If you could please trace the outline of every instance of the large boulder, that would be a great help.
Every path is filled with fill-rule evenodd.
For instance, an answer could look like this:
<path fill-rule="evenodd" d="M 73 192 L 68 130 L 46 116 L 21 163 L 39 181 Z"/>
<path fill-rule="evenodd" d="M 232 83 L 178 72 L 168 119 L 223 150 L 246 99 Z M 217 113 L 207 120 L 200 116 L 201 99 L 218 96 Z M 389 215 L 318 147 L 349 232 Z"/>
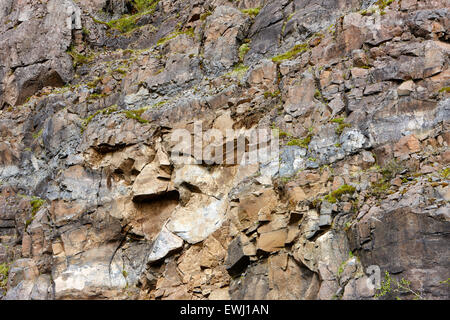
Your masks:
<path fill-rule="evenodd" d="M 0 5 L 0 18 L 3 23 L 0 27 L 0 45 L 2 49 L 0 53 L 0 80 L 2 89 L 0 93 L 0 107 L 5 104 L 12 105 L 17 105 L 22 103 L 37 91 L 47 86 L 61 87 L 73 77 L 71 57 L 66 53 L 72 43 L 72 29 L 81 29 L 79 8 L 70 0 L 53 0 L 43 3 L 16 0 L 14 1 L 3 1 Z"/>

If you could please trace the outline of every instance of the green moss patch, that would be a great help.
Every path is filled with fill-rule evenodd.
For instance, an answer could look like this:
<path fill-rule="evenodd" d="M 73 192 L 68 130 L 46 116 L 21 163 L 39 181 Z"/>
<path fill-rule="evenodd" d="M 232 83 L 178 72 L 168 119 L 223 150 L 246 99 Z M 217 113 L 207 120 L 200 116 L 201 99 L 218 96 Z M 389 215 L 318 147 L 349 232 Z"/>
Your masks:
<path fill-rule="evenodd" d="M 9 273 L 9 267 L 6 263 L 2 263 L 1 265 L 0 263 L 0 290 L 6 290 Z"/>
<path fill-rule="evenodd" d="M 343 195 L 346 194 L 353 194 L 356 190 L 356 188 L 350 185 L 344 184 L 346 185 L 343 185 L 336 190 L 331 192 L 326 196 L 323 198 L 330 203 L 335 203 L 339 200 L 340 200 Z"/>
<path fill-rule="evenodd" d="M 122 33 L 126 33 L 131 31 L 137 27 L 137 21 L 139 20 L 140 16 L 141 15 L 134 15 L 130 16 L 125 16 L 116 20 L 112 20 L 112 21 L 106 23 L 109 28 L 118 30 Z"/>
<path fill-rule="evenodd" d="M 98 115 L 100 114 L 105 115 L 109 115 L 118 110 L 118 106 L 116 105 L 114 105 L 107 108 L 100 110 L 96 111 L 96 112 L 85 119 L 83 120 L 82 125 L 82 131 L 84 131 L 84 130 L 92 120 L 94 118 Z"/>
<path fill-rule="evenodd" d="M 300 44 L 296 45 L 288 51 L 272 58 L 272 61 L 276 63 L 280 63 L 285 60 L 289 60 L 294 58 L 300 54 L 307 51 L 309 47 L 307 43 L 302 43 L 304 44 Z"/>
<path fill-rule="evenodd" d="M 123 111 L 123 112 L 127 118 L 136 120 L 137 121 L 144 124 L 149 122 L 148 120 L 141 118 L 142 114 L 149 108 L 145 107 L 147 108 L 143 108 L 136 110 L 127 110 Z"/>
<path fill-rule="evenodd" d="M 294 139 L 290 140 L 287 144 L 289 146 L 298 146 L 304 148 L 308 148 L 310 141 L 311 143 L 312 136 L 310 133 L 306 138 L 302 139 Z"/>
<path fill-rule="evenodd" d="M 379 8 L 383 10 L 384 9 L 392 3 L 395 1 L 393 0 L 379 0 L 375 3 L 377 4 Z"/>
<path fill-rule="evenodd" d="M 37 139 L 42 136 L 43 132 L 43 129 L 41 129 L 36 133 L 35 133 L 31 136 L 33 136 L 33 139 Z"/>
<path fill-rule="evenodd" d="M 261 9 L 261 8 L 258 7 L 256 8 L 242 9 L 241 12 L 248 15 L 253 18 L 257 16 L 259 13 Z"/>
<path fill-rule="evenodd" d="M 133 7 L 139 12 L 155 11 L 156 6 L 159 2 L 159 0 L 134 0 L 133 3 Z"/>
<path fill-rule="evenodd" d="M 148 14 L 153 14 L 159 1 L 160 0 L 134 0 L 132 4 L 134 9 L 135 9 L 136 13 L 132 15 L 125 15 L 118 19 L 112 20 L 108 22 L 101 21 L 97 19 L 93 18 L 94 22 L 106 25 L 108 28 L 117 30 L 123 33 L 127 33 L 137 28 L 137 23 L 142 16 Z"/>
<path fill-rule="evenodd" d="M 33 197 L 31 201 L 30 199 L 30 204 L 32 208 L 32 217 L 34 217 L 39 210 L 41 206 L 45 203 L 45 200 L 42 199 L 37 197 Z"/>
<path fill-rule="evenodd" d="M 445 179 L 447 179 L 450 175 L 450 168 L 446 167 L 448 168 L 443 169 L 440 173 L 441 176 Z"/>
<path fill-rule="evenodd" d="M 167 36 L 162 38 L 157 41 L 157 45 L 161 45 L 167 42 L 168 41 L 173 39 L 177 37 L 182 34 L 185 34 L 189 36 L 194 37 L 195 36 L 193 28 L 189 28 L 183 31 L 179 30 L 177 30 L 171 33 Z"/>
<path fill-rule="evenodd" d="M 248 43 L 245 43 L 241 45 L 239 49 L 239 57 L 240 61 L 243 61 L 245 56 L 250 49 L 250 47 Z"/>
<path fill-rule="evenodd" d="M 272 92 L 268 91 L 264 92 L 264 96 L 266 99 L 270 97 L 276 97 L 280 95 L 280 91 L 278 90 L 274 91 L 276 92 Z"/>
<path fill-rule="evenodd" d="M 210 16 L 212 13 L 212 12 L 208 10 L 209 11 L 207 11 L 200 15 L 200 19 L 201 21 L 205 21 L 209 15 Z"/>
<path fill-rule="evenodd" d="M 87 56 L 80 53 L 74 48 L 72 47 L 70 47 L 66 52 L 72 57 L 73 61 L 73 67 L 75 68 L 84 64 L 85 64 L 89 63 L 93 61 L 94 55 L 91 55 Z"/>
<path fill-rule="evenodd" d="M 340 136 L 343 132 L 345 128 L 350 127 L 351 127 L 351 125 L 347 123 L 345 123 L 345 118 L 338 118 L 330 120 L 330 122 L 338 124 L 338 126 L 335 130 L 336 134 Z"/>
<path fill-rule="evenodd" d="M 241 63 L 241 64 L 236 65 L 232 71 L 225 74 L 225 76 L 230 77 L 235 77 L 239 79 L 242 79 L 246 73 L 248 71 L 249 67 Z"/>

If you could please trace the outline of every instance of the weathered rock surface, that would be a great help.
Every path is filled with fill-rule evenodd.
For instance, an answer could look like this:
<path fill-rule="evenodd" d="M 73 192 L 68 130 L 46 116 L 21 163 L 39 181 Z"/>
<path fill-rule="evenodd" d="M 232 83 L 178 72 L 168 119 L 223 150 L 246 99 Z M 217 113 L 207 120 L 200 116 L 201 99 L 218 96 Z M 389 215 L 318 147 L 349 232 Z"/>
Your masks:
<path fill-rule="evenodd" d="M 81 30 L 80 10 L 72 0 L 58 1 L 54 0 L 42 2 L 33 1 L 28 3 L 17 1 L 2 1 L 0 8 L 0 18 L 3 22 L 0 31 L 0 45 L 2 49 L 0 56 L 0 81 L 2 85 L 0 92 L 0 106 L 9 105 L 15 106 L 24 102 L 29 97 L 41 89 L 47 86 L 55 87 L 62 86 L 73 77 L 72 63 L 70 57 L 66 52 L 71 44 L 72 30 Z"/>
<path fill-rule="evenodd" d="M 134 1 L 3 0 L 0 9 L 0 299 L 444 299 L 449 299 L 449 241 L 450 81 L 449 10 L 441 0 L 384 1 L 328 0 L 154 1 L 140 12 Z M 379 287 L 385 276 L 391 280 L 391 294 L 380 295 Z M 273 134 L 254 141 L 254 128 Z M 272 142 L 278 143 L 275 154 L 268 153 Z"/>

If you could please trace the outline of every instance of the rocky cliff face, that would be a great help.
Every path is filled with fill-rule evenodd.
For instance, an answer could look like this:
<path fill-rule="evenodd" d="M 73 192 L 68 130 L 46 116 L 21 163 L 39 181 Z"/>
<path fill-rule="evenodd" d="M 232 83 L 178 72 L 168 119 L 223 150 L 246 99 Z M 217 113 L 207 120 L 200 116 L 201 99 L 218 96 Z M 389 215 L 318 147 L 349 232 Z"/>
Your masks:
<path fill-rule="evenodd" d="M 435 0 L 276 0 L 186 0 L 1 0 L 0 11 L 0 299 L 268 299 L 449 299 L 450 257 L 449 173 L 450 141 L 449 1 Z M 253 163 L 243 162 L 235 146 L 249 137 L 258 128 L 272 133 L 267 141 L 279 141 L 277 156 Z M 181 131 L 201 149 L 183 151 L 190 163 L 174 161 Z M 210 149 L 211 144 L 221 150 L 230 144 L 233 161 L 222 163 Z M 221 138 L 212 139 L 201 132 L 214 132 Z"/>

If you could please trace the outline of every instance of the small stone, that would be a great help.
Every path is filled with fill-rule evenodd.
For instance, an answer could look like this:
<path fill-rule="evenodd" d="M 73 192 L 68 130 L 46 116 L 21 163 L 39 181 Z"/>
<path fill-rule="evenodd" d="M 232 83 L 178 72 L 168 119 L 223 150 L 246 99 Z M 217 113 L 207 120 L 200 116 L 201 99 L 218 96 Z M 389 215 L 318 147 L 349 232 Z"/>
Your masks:
<path fill-rule="evenodd" d="M 418 139 L 413 135 L 407 135 L 409 136 L 402 137 L 394 147 L 394 156 L 397 157 L 401 157 L 409 155 L 409 154 L 419 152 L 421 149 L 420 143 Z"/>
<path fill-rule="evenodd" d="M 449 186 L 445 186 L 445 187 L 440 186 L 436 188 L 436 189 L 441 197 L 446 201 L 450 201 L 450 188 Z"/>
<path fill-rule="evenodd" d="M 420 173 L 425 174 L 431 173 L 436 171 L 435 170 L 432 166 L 426 165 L 422 167 L 420 171 Z"/>
<path fill-rule="evenodd" d="M 293 121 L 293 117 L 290 115 L 285 115 L 284 120 L 286 123 L 291 123 Z"/>
<path fill-rule="evenodd" d="M 164 226 L 157 238 L 150 253 L 147 262 L 154 262 L 159 260 L 163 258 L 172 251 L 182 248 L 183 244 L 183 240 L 177 236 L 172 233 Z"/>
<path fill-rule="evenodd" d="M 310 47 L 314 47 L 318 46 L 321 42 L 322 38 L 320 37 L 316 37 L 314 38 L 309 41 L 309 45 Z"/>
<path fill-rule="evenodd" d="M 390 183 L 395 186 L 400 187 L 402 184 L 402 179 L 398 177 L 393 179 L 392 179 Z"/>
<path fill-rule="evenodd" d="M 332 189 L 332 190 L 336 190 L 341 186 L 345 184 L 345 182 L 343 178 L 339 176 L 335 176 L 333 180 Z"/>
<path fill-rule="evenodd" d="M 333 115 L 335 115 L 342 111 L 345 107 L 345 105 L 341 97 L 339 96 L 336 98 L 335 98 L 329 102 L 328 106 L 332 109 Z"/>
<path fill-rule="evenodd" d="M 440 146 L 443 144 L 444 140 L 442 136 L 443 135 L 439 135 L 437 138 L 437 141 Z"/>
<path fill-rule="evenodd" d="M 61 242 L 55 242 L 53 243 L 52 244 L 52 251 L 54 256 L 56 256 L 64 252 L 64 250 L 63 246 Z"/>
<path fill-rule="evenodd" d="M 383 83 L 374 83 L 376 84 L 371 84 L 365 87 L 364 91 L 364 95 L 370 95 L 381 92 L 383 89 Z"/>
<path fill-rule="evenodd" d="M 251 256 L 255 256 L 256 254 L 256 247 L 254 243 L 252 242 L 248 242 L 247 244 L 243 245 L 242 249 L 245 255 L 250 257 Z"/>
<path fill-rule="evenodd" d="M 415 85 L 413 81 L 411 80 L 404 82 L 397 88 L 397 92 L 399 96 L 405 96 L 409 95 L 413 90 L 414 92 Z"/>
<path fill-rule="evenodd" d="M 297 204 L 301 201 L 305 200 L 307 196 L 306 195 L 302 188 L 297 186 L 297 187 L 292 188 L 287 191 L 288 196 L 291 203 Z"/>
<path fill-rule="evenodd" d="M 314 161 L 308 160 L 306 163 L 306 168 L 311 169 L 315 169 L 319 168 L 319 164 L 318 163 Z"/>
<path fill-rule="evenodd" d="M 222 288 L 211 291 L 208 298 L 210 300 L 230 300 L 230 297 L 229 290 L 226 286 L 226 288 Z"/>
<path fill-rule="evenodd" d="M 346 203 L 343 203 L 342 210 L 343 212 L 348 213 L 351 211 L 352 207 L 352 203 L 348 202 L 344 202 Z"/>
<path fill-rule="evenodd" d="M 363 68 L 358 68 L 356 67 L 351 69 L 351 73 L 353 78 L 362 78 L 367 76 L 369 72 L 367 69 Z"/>
<path fill-rule="evenodd" d="M 355 67 L 366 67 L 368 64 L 368 58 L 364 50 L 358 49 L 359 50 L 354 50 L 352 53 L 353 59 L 353 63 Z"/>
<path fill-rule="evenodd" d="M 321 205 L 320 212 L 321 215 L 329 215 L 333 212 L 332 211 L 333 204 L 328 202 L 329 201 L 323 201 Z"/>
<path fill-rule="evenodd" d="M 258 213 L 258 221 L 262 222 L 266 222 L 271 221 L 271 211 L 267 207 L 262 207 Z"/>
<path fill-rule="evenodd" d="M 363 162 L 368 163 L 366 164 L 371 164 L 375 163 L 375 160 L 372 153 L 367 151 L 363 151 L 362 154 L 362 158 Z"/>
<path fill-rule="evenodd" d="M 32 242 L 31 236 L 26 233 L 23 235 L 22 242 L 22 255 L 25 259 L 26 258 L 30 257 Z"/>
<path fill-rule="evenodd" d="M 174 190 L 171 182 L 167 178 L 167 173 L 159 168 L 159 166 L 155 161 L 153 163 L 146 165 L 139 175 L 137 177 L 133 186 L 133 201 L 139 201 L 154 197 L 167 192 Z"/>
<path fill-rule="evenodd" d="M 450 163 L 450 150 L 448 150 L 444 152 L 441 157 L 443 162 L 446 164 Z"/>
<path fill-rule="evenodd" d="M 320 215 L 319 220 L 319 227 L 327 226 L 331 225 L 332 221 L 332 219 L 331 215 Z"/>

